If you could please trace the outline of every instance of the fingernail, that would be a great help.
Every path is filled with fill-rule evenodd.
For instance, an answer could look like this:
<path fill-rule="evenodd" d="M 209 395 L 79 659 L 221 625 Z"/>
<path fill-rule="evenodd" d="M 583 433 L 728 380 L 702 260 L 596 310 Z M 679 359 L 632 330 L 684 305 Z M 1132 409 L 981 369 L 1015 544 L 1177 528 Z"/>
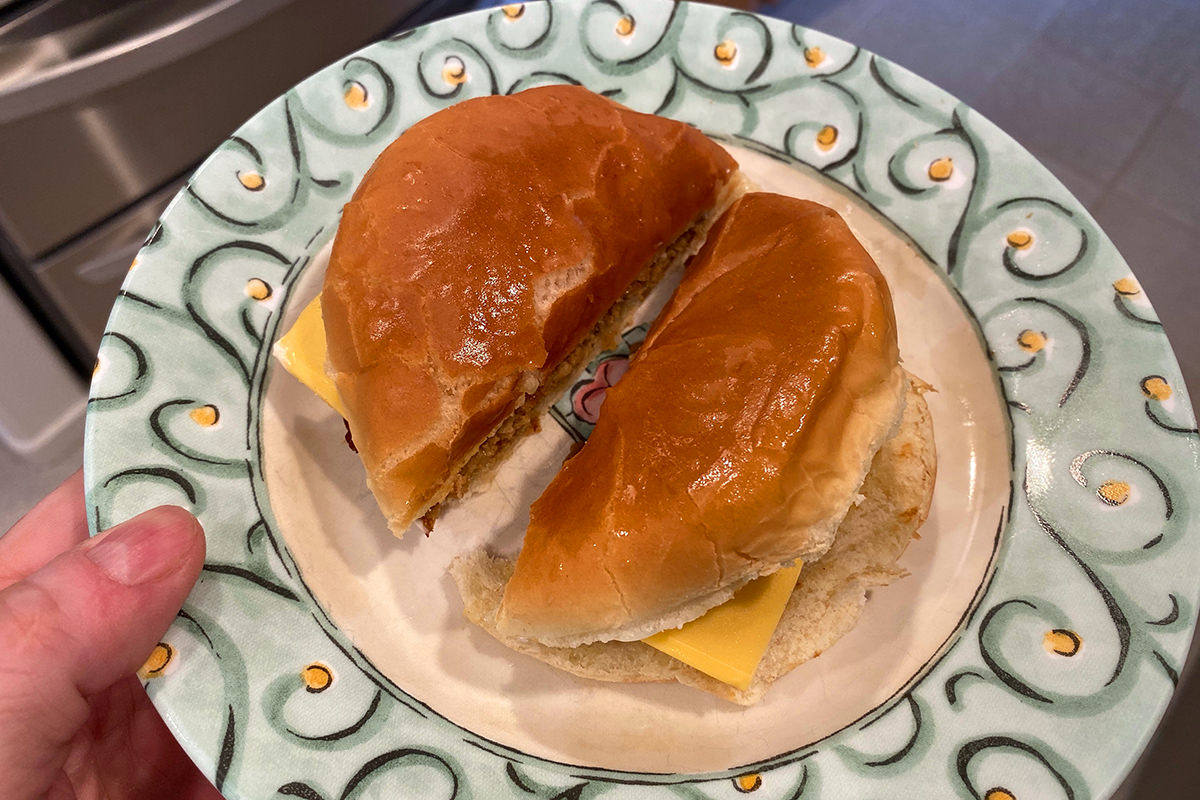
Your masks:
<path fill-rule="evenodd" d="M 191 538 L 198 526 L 193 517 L 181 509 L 169 506 L 163 506 L 148 511 L 89 540 L 83 547 L 85 556 L 102 569 L 111 579 L 128 586 L 156 581 L 175 571 L 180 565 L 180 557 L 187 553 L 191 545 Z"/>

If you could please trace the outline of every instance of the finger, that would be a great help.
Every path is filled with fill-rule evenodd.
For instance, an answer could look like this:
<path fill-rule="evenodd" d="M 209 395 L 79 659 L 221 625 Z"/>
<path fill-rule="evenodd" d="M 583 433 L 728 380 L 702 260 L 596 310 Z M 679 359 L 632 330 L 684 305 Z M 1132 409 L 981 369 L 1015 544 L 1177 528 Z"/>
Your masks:
<path fill-rule="evenodd" d="M 59 554 L 88 537 L 88 530 L 86 518 L 82 470 L 76 472 L 40 502 L 0 538 L 0 589 L 35 572 Z"/>
<path fill-rule="evenodd" d="M 89 728 L 97 737 L 87 755 L 93 763 L 105 765 L 100 779 L 110 797 L 160 797 L 167 786 L 171 797 L 180 800 L 220 800 L 220 794 L 185 753 L 153 706 L 141 684 L 135 677 L 131 676 L 120 681 L 93 701 Z M 72 772 L 70 759 L 65 771 Z"/>
<path fill-rule="evenodd" d="M 204 538 L 199 524 L 187 511 L 160 506 L 67 551 L 36 572 L 0 592 L 0 750 L 0 796 L 38 795 L 47 788 L 40 783 L 60 770 L 71 739 L 88 718 L 88 697 L 136 671 L 169 625 L 194 582 L 204 561 Z"/>

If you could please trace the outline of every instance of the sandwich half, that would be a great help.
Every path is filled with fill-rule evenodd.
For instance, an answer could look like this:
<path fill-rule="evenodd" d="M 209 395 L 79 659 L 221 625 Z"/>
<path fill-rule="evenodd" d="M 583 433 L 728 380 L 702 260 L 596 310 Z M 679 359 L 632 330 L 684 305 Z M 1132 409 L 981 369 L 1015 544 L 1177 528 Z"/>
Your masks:
<path fill-rule="evenodd" d="M 481 552 L 462 558 L 452 567 L 470 619 L 510 647 L 582 676 L 615 681 L 678 680 L 745 704 L 756 702 L 771 682 L 830 645 L 856 623 L 868 589 L 902 575 L 895 563 L 929 512 L 936 466 L 930 417 L 921 394 L 928 388 L 900 366 L 890 291 L 876 265 L 835 212 L 806 200 L 756 193 L 742 196 L 716 225 L 619 383 L 610 389 L 592 435 L 536 502 L 516 563 Z M 739 604 L 754 606 L 745 624 L 762 630 L 761 615 L 774 616 L 757 645 L 747 644 L 726 620 L 721 637 L 686 632 Z M 735 651 L 758 648 L 747 669 L 743 652 L 719 653 L 730 640 Z M 774 595 L 772 609 L 762 610 L 764 595 Z M 684 663 L 699 640 L 702 653 Z"/>
<path fill-rule="evenodd" d="M 742 189 L 736 162 L 719 146 L 686 124 L 635 112 L 578 86 L 554 86 L 464 101 L 424 119 L 405 132 L 378 157 L 343 210 L 320 297 L 275 349 L 286 368 L 306 380 L 346 418 L 370 487 L 393 533 L 400 537 L 417 518 L 429 521 L 444 498 L 461 495 L 479 475 L 490 470 L 591 359 L 619 334 L 625 320 L 663 274 L 695 253 L 713 221 Z"/>

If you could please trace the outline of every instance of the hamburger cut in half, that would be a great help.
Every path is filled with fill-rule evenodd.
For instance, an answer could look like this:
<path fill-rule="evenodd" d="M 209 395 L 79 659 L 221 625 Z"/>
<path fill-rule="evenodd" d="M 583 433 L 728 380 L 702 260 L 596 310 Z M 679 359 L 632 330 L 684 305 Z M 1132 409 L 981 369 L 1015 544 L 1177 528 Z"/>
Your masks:
<path fill-rule="evenodd" d="M 475 476 L 491 468 L 592 358 L 619 334 L 627 318 L 660 276 L 698 250 L 708 227 L 741 189 L 736 162 L 719 146 L 687 124 L 632 111 L 578 86 L 553 86 L 464 101 L 416 123 L 378 157 L 345 207 L 335 239 L 320 301 L 331 377 L 376 500 L 397 537 L 445 498 L 462 494 Z"/>
<path fill-rule="evenodd" d="M 682 681 L 743 704 L 758 702 L 769 683 L 825 649 L 855 625 L 868 589 L 903 575 L 895 563 L 928 514 L 936 465 L 930 417 L 921 394 L 929 388 L 900 367 L 890 292 L 877 267 L 835 211 L 813 203 L 776 194 L 744 194 L 720 220 L 618 384 L 610 389 L 591 437 L 532 506 L 529 526 L 516 563 L 479 552 L 460 558 L 452 568 L 470 618 L 508 646 L 578 675 L 610 681 Z M 698 619 L 752 581 L 797 564 L 804 564 L 757 671 L 739 688 L 711 677 L 639 640 Z"/>

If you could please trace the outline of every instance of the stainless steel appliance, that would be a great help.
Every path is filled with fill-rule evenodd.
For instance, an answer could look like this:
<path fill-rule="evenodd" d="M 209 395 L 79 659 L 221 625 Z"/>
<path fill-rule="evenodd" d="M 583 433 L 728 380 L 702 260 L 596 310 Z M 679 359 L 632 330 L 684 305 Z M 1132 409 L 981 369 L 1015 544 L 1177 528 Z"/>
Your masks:
<path fill-rule="evenodd" d="M 133 256 L 157 217 L 195 166 L 251 114 L 310 73 L 377 38 L 468 7 L 466 0 L 167 0 L 0 0 L 0 532 L 81 463 L 86 382 L 112 303 Z"/>
<path fill-rule="evenodd" d="M 183 0 L 0 0 L 0 255 L 6 277 L 77 369 L 89 368 L 114 296 L 141 239 L 192 168 L 247 117 L 306 75 L 354 49 L 402 27 L 451 12 L 467 4 L 453 0 L 422 4 L 419 0 Z"/>

